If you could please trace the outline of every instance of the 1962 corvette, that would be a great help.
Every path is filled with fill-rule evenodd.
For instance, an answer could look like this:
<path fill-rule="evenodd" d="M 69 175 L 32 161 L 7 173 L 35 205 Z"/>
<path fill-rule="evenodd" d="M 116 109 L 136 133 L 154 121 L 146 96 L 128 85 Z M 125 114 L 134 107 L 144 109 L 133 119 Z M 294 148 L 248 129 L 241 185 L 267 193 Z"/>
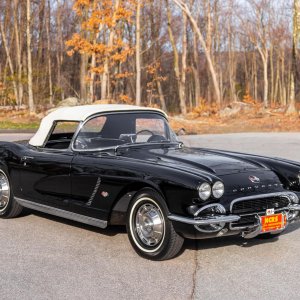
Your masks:
<path fill-rule="evenodd" d="M 0 142 L 0 217 L 5 218 L 18 217 L 24 207 L 40 211 L 102 228 L 112 225 L 126 225 L 130 242 L 137 253 L 149 259 L 162 260 L 171 258 L 178 254 L 185 238 L 197 239 L 235 235 L 242 235 L 245 239 L 260 236 L 271 238 L 281 233 L 289 224 L 297 219 L 300 211 L 299 199 L 300 193 L 300 163 L 281 159 L 224 151 L 196 148 L 187 148 L 179 141 L 169 126 L 165 113 L 156 109 L 124 105 L 92 105 L 58 109 L 43 119 L 39 129 L 30 141 L 14 143 Z"/>

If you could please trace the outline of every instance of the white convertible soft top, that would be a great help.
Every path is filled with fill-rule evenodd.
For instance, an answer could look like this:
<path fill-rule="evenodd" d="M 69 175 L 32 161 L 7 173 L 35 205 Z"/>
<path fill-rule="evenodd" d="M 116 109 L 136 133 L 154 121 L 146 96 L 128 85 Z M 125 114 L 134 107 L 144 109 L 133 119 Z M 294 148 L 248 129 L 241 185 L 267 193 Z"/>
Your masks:
<path fill-rule="evenodd" d="M 30 139 L 29 144 L 36 147 L 40 147 L 43 146 L 53 125 L 57 121 L 76 121 L 80 122 L 85 120 L 92 115 L 104 112 L 111 112 L 134 111 L 150 111 L 159 112 L 163 114 L 167 117 L 167 115 L 161 110 L 153 108 L 135 106 L 131 105 L 105 104 L 100 104 L 96 105 L 87 105 L 83 106 L 67 107 L 59 108 L 52 112 L 42 119 L 40 126 L 38 130 L 34 136 Z"/>

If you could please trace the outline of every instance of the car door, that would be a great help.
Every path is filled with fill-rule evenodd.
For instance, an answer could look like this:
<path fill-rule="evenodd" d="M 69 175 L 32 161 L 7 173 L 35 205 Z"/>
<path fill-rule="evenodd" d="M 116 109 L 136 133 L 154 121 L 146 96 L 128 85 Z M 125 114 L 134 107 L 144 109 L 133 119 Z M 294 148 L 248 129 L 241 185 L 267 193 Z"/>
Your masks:
<path fill-rule="evenodd" d="M 137 175 L 133 172 L 129 171 L 125 166 L 123 168 L 124 161 L 122 161 L 122 157 L 118 157 L 114 155 L 105 155 L 105 154 L 82 152 L 75 155 L 72 164 L 71 178 L 72 182 L 72 196 L 73 202 L 71 208 L 73 212 L 87 214 L 95 218 L 98 218 L 102 220 L 107 220 L 110 211 L 114 202 L 124 187 L 135 180 Z"/>
<path fill-rule="evenodd" d="M 28 149 L 21 158 L 20 175 L 20 193 L 23 199 L 48 205 L 59 207 L 64 207 L 68 205 L 68 200 L 71 196 L 71 182 L 70 175 L 71 165 L 74 155 L 70 148 L 70 143 L 78 125 L 77 121 L 72 130 L 68 127 L 69 132 L 65 133 L 57 133 L 57 127 L 61 127 L 61 124 L 56 124 L 45 146 L 41 148 L 37 148 L 33 147 Z"/>
<path fill-rule="evenodd" d="M 114 155 L 113 151 L 106 153 L 102 151 L 90 151 L 89 148 L 97 149 L 102 148 L 113 147 L 119 144 L 115 143 L 126 143 L 118 138 L 123 133 L 132 133 L 135 129 L 135 122 L 123 122 L 120 116 L 126 116 L 122 114 L 116 115 L 111 114 L 95 116 L 84 124 L 75 141 L 74 145 L 76 154 L 72 162 L 72 169 L 71 173 L 72 185 L 73 212 L 77 212 L 76 209 L 91 213 L 93 217 L 106 220 L 111 207 L 120 192 L 125 185 L 132 180 L 132 175 L 126 169 L 119 166 L 123 158 Z M 116 124 L 122 124 L 121 129 Z"/>

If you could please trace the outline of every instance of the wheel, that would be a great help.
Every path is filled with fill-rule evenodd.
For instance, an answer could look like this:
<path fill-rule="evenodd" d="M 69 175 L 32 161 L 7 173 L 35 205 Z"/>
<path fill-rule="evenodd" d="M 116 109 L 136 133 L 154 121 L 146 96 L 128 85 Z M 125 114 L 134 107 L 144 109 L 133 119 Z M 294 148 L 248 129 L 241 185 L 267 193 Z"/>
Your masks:
<path fill-rule="evenodd" d="M 171 222 L 167 219 L 167 212 L 168 210 L 164 200 L 158 193 L 151 189 L 144 189 L 138 193 L 130 204 L 127 216 L 127 230 L 130 241 L 133 247 L 140 256 L 153 260 L 167 260 L 177 255 L 181 249 L 184 241 L 184 239 L 176 233 Z"/>
<path fill-rule="evenodd" d="M 7 173 L 2 167 L 0 170 L 0 218 L 12 218 L 16 217 L 20 215 L 22 211 L 22 206 L 15 201 L 12 193 L 11 186 L 8 174 Z"/>
<path fill-rule="evenodd" d="M 274 234 L 268 233 L 263 234 L 259 235 L 255 238 L 265 240 L 269 239 L 273 239 L 278 237 L 282 234 L 280 233 Z"/>

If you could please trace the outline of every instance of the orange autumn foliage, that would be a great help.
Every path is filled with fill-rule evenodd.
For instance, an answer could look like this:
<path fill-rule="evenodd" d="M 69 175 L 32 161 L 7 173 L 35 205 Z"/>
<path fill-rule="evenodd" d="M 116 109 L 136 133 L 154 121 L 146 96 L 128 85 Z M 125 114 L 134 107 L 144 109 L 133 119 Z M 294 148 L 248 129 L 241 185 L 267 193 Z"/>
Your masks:
<path fill-rule="evenodd" d="M 128 43 L 124 37 L 124 25 L 132 23 L 136 6 L 136 0 L 77 0 L 74 5 L 74 9 L 76 13 L 81 20 L 80 28 L 80 32 L 73 35 L 72 39 L 65 43 L 69 48 L 68 54 L 72 55 L 76 52 L 88 54 L 90 56 L 94 55 L 97 63 L 93 66 L 90 66 L 89 71 L 93 72 L 100 75 L 105 72 L 105 65 L 109 66 L 109 75 L 112 83 L 119 79 L 133 75 L 128 72 L 122 72 L 120 65 L 128 60 L 128 58 L 134 54 L 134 48 Z"/>

